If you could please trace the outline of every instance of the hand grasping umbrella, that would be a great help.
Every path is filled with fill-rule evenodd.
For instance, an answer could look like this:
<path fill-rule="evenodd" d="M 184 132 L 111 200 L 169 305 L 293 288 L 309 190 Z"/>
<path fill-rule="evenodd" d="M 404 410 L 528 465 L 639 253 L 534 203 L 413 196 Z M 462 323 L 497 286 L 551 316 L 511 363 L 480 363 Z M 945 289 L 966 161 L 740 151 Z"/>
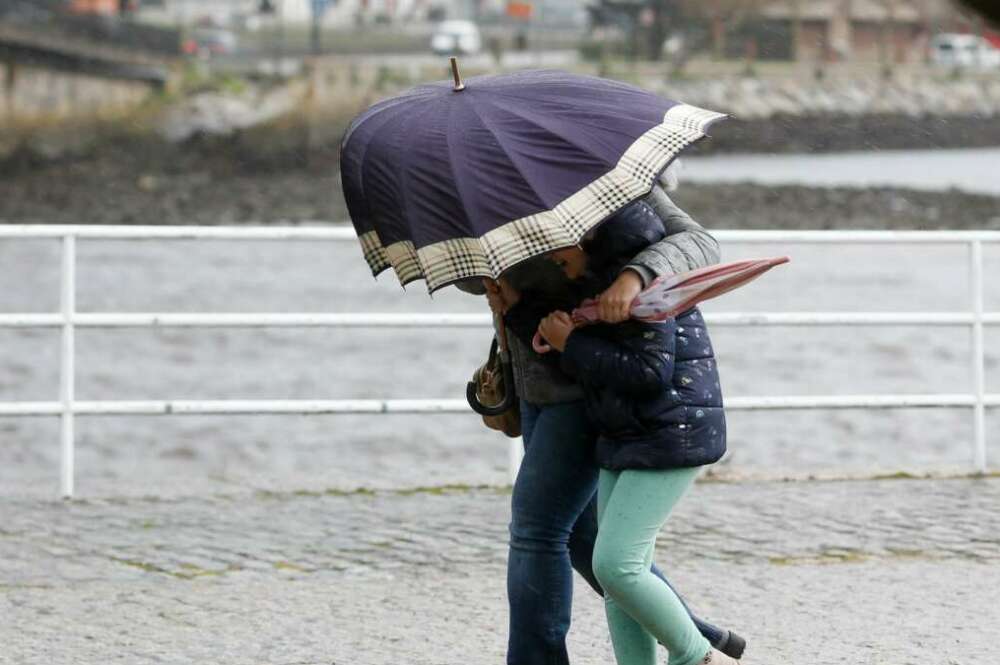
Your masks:
<path fill-rule="evenodd" d="M 765 259 L 747 260 L 727 263 L 662 277 L 653 282 L 635 298 L 630 309 L 631 318 L 649 322 L 664 321 L 689 309 L 698 303 L 718 296 L 748 283 L 773 267 L 789 262 L 789 257 L 774 257 Z M 582 302 L 570 315 L 573 323 L 577 327 L 601 322 L 597 299 L 589 299 Z M 531 344 L 537 353 L 548 353 L 552 348 L 537 332 Z"/>

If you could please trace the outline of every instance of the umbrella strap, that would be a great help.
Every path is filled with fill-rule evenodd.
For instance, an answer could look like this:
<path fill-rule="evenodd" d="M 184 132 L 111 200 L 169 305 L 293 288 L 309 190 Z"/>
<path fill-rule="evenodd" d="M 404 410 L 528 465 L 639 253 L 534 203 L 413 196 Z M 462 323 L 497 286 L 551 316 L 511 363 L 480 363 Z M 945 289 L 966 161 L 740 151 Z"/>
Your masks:
<path fill-rule="evenodd" d="M 499 353 L 501 361 L 505 362 L 509 361 L 509 357 L 508 342 L 506 332 L 506 328 L 504 324 L 502 316 L 494 314 L 494 326 L 498 342 Z"/>

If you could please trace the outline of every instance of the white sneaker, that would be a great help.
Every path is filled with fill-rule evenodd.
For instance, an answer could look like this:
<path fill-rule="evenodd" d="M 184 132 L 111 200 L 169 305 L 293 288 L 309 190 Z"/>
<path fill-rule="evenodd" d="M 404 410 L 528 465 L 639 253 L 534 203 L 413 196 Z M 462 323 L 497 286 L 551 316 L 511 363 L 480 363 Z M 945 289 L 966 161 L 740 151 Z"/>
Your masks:
<path fill-rule="evenodd" d="M 702 665 L 739 665 L 739 661 L 721 652 L 716 649 L 712 648 L 706 655 L 703 661 L 701 661 Z"/>

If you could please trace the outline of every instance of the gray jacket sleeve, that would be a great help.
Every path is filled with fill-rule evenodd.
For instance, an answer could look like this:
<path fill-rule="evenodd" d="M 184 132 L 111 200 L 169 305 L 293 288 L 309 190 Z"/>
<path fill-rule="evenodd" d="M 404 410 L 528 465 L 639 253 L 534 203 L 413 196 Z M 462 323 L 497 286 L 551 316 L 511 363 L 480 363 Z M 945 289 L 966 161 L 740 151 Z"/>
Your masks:
<path fill-rule="evenodd" d="M 655 187 L 645 200 L 657 213 L 663 221 L 666 231 L 666 237 L 660 241 L 651 245 L 634 257 L 624 268 L 633 270 L 642 277 L 644 287 L 659 276 L 683 272 L 718 263 L 720 259 L 719 243 L 700 225 L 674 203 L 661 187 Z"/>

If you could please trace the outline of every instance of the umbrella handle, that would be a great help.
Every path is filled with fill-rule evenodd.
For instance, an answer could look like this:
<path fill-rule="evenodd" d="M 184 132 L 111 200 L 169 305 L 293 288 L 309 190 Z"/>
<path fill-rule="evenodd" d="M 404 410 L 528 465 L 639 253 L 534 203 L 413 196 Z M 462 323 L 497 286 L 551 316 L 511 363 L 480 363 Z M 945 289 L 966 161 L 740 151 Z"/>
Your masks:
<path fill-rule="evenodd" d="M 532 348 L 536 353 L 543 354 L 550 352 L 552 348 L 544 339 L 537 330 L 532 340 Z"/>

